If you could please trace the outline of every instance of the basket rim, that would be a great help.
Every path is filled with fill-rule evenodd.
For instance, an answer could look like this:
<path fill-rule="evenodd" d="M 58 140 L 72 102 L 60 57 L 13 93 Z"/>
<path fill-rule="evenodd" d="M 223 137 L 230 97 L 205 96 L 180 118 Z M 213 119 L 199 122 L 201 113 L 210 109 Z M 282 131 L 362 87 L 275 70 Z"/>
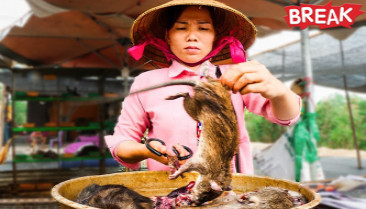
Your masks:
<path fill-rule="evenodd" d="M 58 191 L 63 186 L 71 183 L 75 181 L 85 180 L 91 178 L 100 178 L 120 176 L 121 175 L 126 176 L 140 174 L 138 175 L 150 174 L 154 174 L 169 175 L 170 171 L 135 171 L 131 172 L 126 172 L 107 174 L 102 175 L 86 176 L 70 179 L 62 182 L 54 186 L 51 190 L 51 196 L 55 199 L 60 203 L 77 209 L 99 209 L 97 208 L 80 204 L 70 200 L 60 195 Z M 283 182 L 290 185 L 296 185 L 301 189 L 305 190 L 313 195 L 313 199 L 305 204 L 303 205 L 291 208 L 292 209 L 298 209 L 313 208 L 320 204 L 321 199 L 321 195 L 311 190 L 300 183 L 284 179 L 281 179 L 264 176 L 249 175 L 240 173 L 234 173 L 232 177 L 238 177 L 243 176 L 249 178 L 257 179 L 268 180 L 276 182 Z M 300 191 L 290 190 L 293 191 L 298 192 Z"/>

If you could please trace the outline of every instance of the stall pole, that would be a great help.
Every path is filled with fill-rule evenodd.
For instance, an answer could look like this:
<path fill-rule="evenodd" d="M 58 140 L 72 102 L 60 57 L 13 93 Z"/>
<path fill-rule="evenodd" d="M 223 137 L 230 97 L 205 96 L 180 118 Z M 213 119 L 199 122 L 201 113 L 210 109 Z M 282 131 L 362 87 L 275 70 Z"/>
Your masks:
<path fill-rule="evenodd" d="M 307 96 L 306 107 L 306 112 L 309 113 L 314 113 L 315 111 L 315 104 L 312 103 L 312 101 L 311 97 L 313 97 L 314 90 L 313 83 L 313 77 L 311 59 L 310 51 L 309 34 L 309 29 L 307 28 L 302 30 L 301 31 L 301 43 L 302 57 L 304 74 L 304 78 L 306 81 L 306 85 L 305 92 Z"/>
<path fill-rule="evenodd" d="M 343 74 L 343 78 L 345 93 L 346 98 L 347 102 L 348 109 L 351 125 L 352 132 L 354 144 L 354 146 L 356 150 L 357 159 L 358 163 L 358 169 L 362 169 L 361 157 L 360 156 L 360 151 L 356 134 L 354 121 L 352 109 L 350 100 L 349 95 L 348 89 L 347 80 L 346 74 Z M 342 69 L 343 71 L 344 69 L 344 60 L 343 43 L 341 39 L 339 42 L 341 55 Z"/>
<path fill-rule="evenodd" d="M 98 106 L 99 112 L 98 114 L 99 118 L 99 122 L 100 128 L 98 133 L 99 137 L 99 150 L 101 158 L 99 161 L 99 167 L 100 171 L 99 172 L 100 174 L 104 174 L 106 172 L 105 153 L 104 133 L 104 129 L 105 129 L 104 125 L 105 115 L 105 105 L 107 105 L 103 102 L 100 102 Z M 104 87 L 105 83 L 105 78 L 106 77 L 102 76 L 100 78 L 99 76 L 98 84 L 99 94 L 102 99 L 103 96 L 105 91 Z"/>

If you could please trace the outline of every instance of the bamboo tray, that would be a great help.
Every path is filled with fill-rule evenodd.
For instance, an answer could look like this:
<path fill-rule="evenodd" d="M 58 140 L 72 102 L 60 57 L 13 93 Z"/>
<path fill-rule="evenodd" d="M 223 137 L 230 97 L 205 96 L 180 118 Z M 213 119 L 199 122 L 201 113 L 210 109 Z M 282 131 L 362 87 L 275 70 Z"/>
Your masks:
<path fill-rule="evenodd" d="M 109 184 L 122 184 L 127 187 L 132 189 L 142 195 L 150 197 L 153 196 L 164 196 L 175 189 L 187 185 L 190 181 L 194 181 L 198 175 L 197 173 L 184 173 L 185 178 L 180 178 L 173 180 L 168 180 L 169 172 L 165 171 L 141 171 L 139 172 L 127 172 L 103 175 L 87 176 L 73 179 L 62 182 L 53 187 L 51 193 L 54 198 L 60 203 L 61 209 L 68 209 L 72 208 L 81 209 L 91 209 L 95 208 L 79 204 L 73 201 L 81 190 L 87 186 L 94 183 L 102 185 Z M 295 182 L 266 177 L 243 175 L 245 174 L 233 174 L 232 185 L 235 192 L 240 193 L 259 190 L 260 189 L 267 186 L 271 186 L 278 187 L 298 192 L 304 195 L 307 199 L 308 203 L 299 207 L 295 207 L 292 209 L 302 209 L 313 208 L 320 203 L 321 198 L 320 195 L 313 192 L 309 189 Z"/>

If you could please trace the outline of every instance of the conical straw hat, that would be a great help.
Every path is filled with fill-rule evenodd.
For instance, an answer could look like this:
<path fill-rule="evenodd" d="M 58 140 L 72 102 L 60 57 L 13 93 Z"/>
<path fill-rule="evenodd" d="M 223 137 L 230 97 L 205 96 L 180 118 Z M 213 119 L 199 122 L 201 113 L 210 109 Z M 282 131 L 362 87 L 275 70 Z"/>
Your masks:
<path fill-rule="evenodd" d="M 220 2 L 212 0 L 173 0 L 166 3 L 148 10 L 142 14 L 135 20 L 130 33 L 131 39 L 134 45 L 140 44 L 149 35 L 162 39 L 164 39 L 166 27 L 164 29 L 162 22 L 166 21 L 168 17 L 164 16 L 164 10 L 169 7 L 185 5 L 188 6 L 192 5 L 212 7 L 214 8 L 214 13 L 215 17 L 211 17 L 220 20 L 220 27 L 215 26 L 216 34 L 217 38 L 232 35 L 241 42 L 245 49 L 249 48 L 254 41 L 256 34 L 256 30 L 254 24 L 242 13 Z M 152 60 L 158 64 L 166 65 L 169 64 L 163 53 L 154 46 L 149 45 L 145 47 L 144 54 L 145 57 Z M 211 59 L 212 62 L 216 62 L 226 60 L 231 58 L 230 50 L 229 46 L 225 46 L 216 56 Z"/>

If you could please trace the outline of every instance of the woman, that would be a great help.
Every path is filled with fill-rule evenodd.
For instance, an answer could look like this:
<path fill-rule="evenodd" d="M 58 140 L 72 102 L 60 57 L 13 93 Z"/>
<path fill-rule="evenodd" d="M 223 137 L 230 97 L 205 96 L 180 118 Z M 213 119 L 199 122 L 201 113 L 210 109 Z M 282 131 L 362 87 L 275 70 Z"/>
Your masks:
<path fill-rule="evenodd" d="M 237 164 L 236 171 L 249 174 L 253 174 L 253 167 L 248 134 L 244 123 L 244 108 L 273 122 L 284 125 L 291 125 L 298 119 L 300 111 L 300 99 L 269 72 L 266 67 L 255 61 L 246 61 L 244 48 L 248 48 L 253 43 L 255 36 L 255 28 L 245 15 L 219 2 L 207 0 L 200 1 L 175 0 L 149 10 L 137 18 L 131 30 L 131 36 L 135 46 L 128 51 L 134 58 L 138 59 L 144 56 L 161 65 L 169 65 L 169 67 L 154 70 L 143 73 L 137 77 L 131 87 L 131 91 L 137 90 L 174 79 L 191 79 L 195 80 L 204 79 L 202 75 L 204 71 L 214 78 L 219 78 L 222 84 L 232 91 L 231 95 L 239 126 L 239 157 L 233 160 L 233 165 Z M 145 145 L 140 142 L 146 129 L 149 129 L 148 138 L 157 138 L 165 141 L 166 146 L 152 140 L 151 146 L 162 153 L 173 154 L 170 147 L 175 146 L 181 156 L 187 156 L 187 151 L 180 145 L 184 145 L 196 151 L 199 135 L 199 124 L 191 118 L 184 110 L 181 99 L 166 101 L 166 97 L 182 92 L 192 92 L 192 87 L 186 86 L 170 86 L 129 96 L 125 99 L 123 108 L 112 136 L 106 136 L 106 142 L 114 158 L 123 165 L 133 169 L 138 169 L 140 160 L 147 159 L 148 170 L 169 170 L 167 157 L 158 156 L 148 150 Z M 216 66 L 210 62 L 217 62 L 231 60 L 231 64 Z"/>

